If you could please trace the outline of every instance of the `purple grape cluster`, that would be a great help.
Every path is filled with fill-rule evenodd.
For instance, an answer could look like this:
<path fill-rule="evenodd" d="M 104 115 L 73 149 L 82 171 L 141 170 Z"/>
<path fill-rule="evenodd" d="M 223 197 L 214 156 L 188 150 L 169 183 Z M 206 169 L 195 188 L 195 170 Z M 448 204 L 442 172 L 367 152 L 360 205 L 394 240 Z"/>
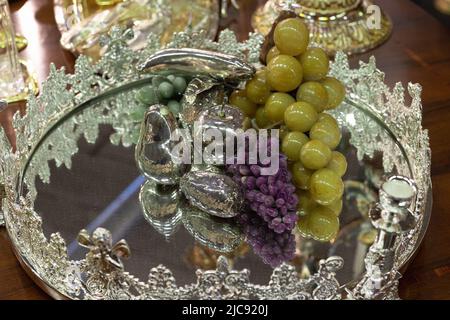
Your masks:
<path fill-rule="evenodd" d="M 227 170 L 233 177 L 233 179 L 243 187 L 246 200 L 251 210 L 258 214 L 267 224 L 269 228 L 280 234 L 293 229 L 297 221 L 296 207 L 298 203 L 298 199 L 295 193 L 296 189 L 291 182 L 291 175 L 288 169 L 286 156 L 279 154 L 279 168 L 276 174 L 269 176 L 265 176 L 261 175 L 261 169 L 271 164 L 263 165 L 261 163 L 248 165 L 244 164 L 236 164 L 228 165 Z"/>
<path fill-rule="evenodd" d="M 296 243 L 294 234 L 290 232 L 277 233 L 268 227 L 262 218 L 252 212 L 244 212 L 238 216 L 237 221 L 242 226 L 248 242 L 252 247 L 254 252 L 261 257 L 264 263 L 270 265 L 273 269 L 282 263 L 293 259 L 295 254 L 296 247 Z"/>
<path fill-rule="evenodd" d="M 291 182 L 291 175 L 288 169 L 286 156 L 279 154 L 279 168 L 276 174 L 268 176 L 261 175 L 261 169 L 270 165 L 270 163 L 263 165 L 259 160 L 257 164 L 249 164 L 248 145 L 246 151 L 246 164 L 232 164 L 227 166 L 227 170 L 236 182 L 240 184 L 244 191 L 247 209 L 238 218 L 238 222 L 243 226 L 247 237 L 255 252 L 262 257 L 265 263 L 276 266 L 282 262 L 292 259 L 295 252 L 295 238 L 291 233 L 298 219 L 296 212 L 298 199 L 295 193 L 296 189 Z M 268 149 L 270 156 L 272 139 L 268 139 Z"/>

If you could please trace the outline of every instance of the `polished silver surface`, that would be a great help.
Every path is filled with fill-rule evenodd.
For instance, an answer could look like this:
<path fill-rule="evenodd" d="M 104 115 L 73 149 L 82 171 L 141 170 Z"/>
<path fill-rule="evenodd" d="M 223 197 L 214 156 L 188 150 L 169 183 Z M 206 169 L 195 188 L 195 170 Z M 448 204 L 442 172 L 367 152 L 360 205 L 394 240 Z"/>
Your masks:
<path fill-rule="evenodd" d="M 227 258 L 198 243 L 189 231 L 180 227 L 171 234 L 169 239 L 151 224 L 139 200 L 139 190 L 146 180 L 139 172 L 135 159 L 134 137 L 139 134 L 140 122 L 130 116 L 136 106 L 135 95 L 138 89 L 152 83 L 128 61 L 145 60 L 149 52 L 156 53 L 154 42 L 141 55 L 127 50 L 125 33 L 118 29 L 111 35 L 111 49 L 94 67 L 84 57 L 78 58 L 75 75 L 67 75 L 53 67 L 42 94 L 29 102 L 28 115 L 14 120 L 18 144 L 16 153 L 11 153 L 6 136 L 0 132 L 0 176 L 5 187 L 4 212 L 6 226 L 18 258 L 37 281 L 54 295 L 77 299 L 114 299 L 185 298 L 334 299 L 345 298 L 344 287 L 353 290 L 356 283 L 368 278 L 363 284 L 369 298 L 392 298 L 395 290 L 381 291 L 380 296 L 369 288 L 378 272 L 371 273 L 369 266 L 377 266 L 376 260 L 365 266 L 364 260 L 372 243 L 374 230 L 370 225 L 368 204 L 377 199 L 381 183 L 391 176 L 403 176 L 415 181 L 418 193 L 408 209 L 416 220 L 411 230 L 399 233 L 394 241 L 381 241 L 395 251 L 389 264 L 393 273 L 385 279 L 387 287 L 396 288 L 399 275 L 396 271 L 406 263 L 418 246 L 431 212 L 430 152 L 427 133 L 421 127 L 420 87 L 414 84 L 408 87 L 412 102 L 407 106 L 403 86 L 397 85 L 393 90 L 384 84 L 382 73 L 376 67 L 373 59 L 356 69 L 350 68 L 346 56 L 338 54 L 330 72 L 346 84 L 348 95 L 344 103 L 334 112 L 343 130 L 343 139 L 339 149 L 348 159 L 349 171 L 344 177 L 346 189 L 343 213 L 340 217 L 341 229 L 334 242 L 322 243 L 297 237 L 297 255 L 294 261 L 273 269 L 262 263 L 260 258 L 248 250 L 239 247 Z M 223 49 L 235 49 L 240 55 L 248 51 L 240 43 Z M 198 257 L 198 250 L 208 254 L 208 259 Z M 103 69 L 106 78 L 91 71 Z M 214 261 L 214 265 L 207 267 L 206 260 Z M 178 37 L 174 43 L 185 43 Z M 43 111 L 38 107 L 43 104 L 47 106 Z M 207 44 L 208 49 L 218 46 Z"/>
<path fill-rule="evenodd" d="M 141 71 L 153 74 L 159 72 L 166 72 L 174 70 L 179 72 L 194 73 L 200 76 L 207 76 L 219 81 L 235 83 L 241 81 L 250 79 L 256 71 L 251 64 L 236 58 L 235 56 L 203 50 L 187 48 L 181 49 L 168 49 L 160 51 L 149 57 L 145 61 L 139 68 Z"/>
<path fill-rule="evenodd" d="M 216 105 L 222 105 L 225 101 L 224 86 L 209 78 L 201 78 L 195 77 L 188 85 L 185 93 L 181 101 L 182 111 L 180 114 L 180 119 L 181 123 L 184 128 L 192 129 L 195 123 L 199 118 L 202 112 Z"/>
<path fill-rule="evenodd" d="M 239 134 L 243 134 L 246 128 L 248 119 L 239 108 L 226 104 L 213 105 L 208 108 L 204 108 L 200 114 L 193 131 L 194 138 L 203 143 L 194 144 L 195 152 L 202 156 L 204 162 L 209 164 L 226 165 L 227 146 L 227 142 L 232 142 Z M 230 158 L 234 159 L 234 150 L 228 150 Z M 234 147 L 234 143 L 231 145 Z"/>
<path fill-rule="evenodd" d="M 178 129 L 177 120 L 165 105 L 152 105 L 145 114 L 142 123 L 138 142 L 136 148 L 135 155 L 136 161 L 142 173 L 148 178 L 159 184 L 174 184 L 178 183 L 180 177 L 189 170 L 190 163 L 178 163 L 173 159 L 172 152 L 177 143 L 171 139 L 173 133 Z"/>
<path fill-rule="evenodd" d="M 381 186 L 379 193 L 379 202 L 371 209 L 370 216 L 372 223 L 377 230 L 377 236 L 374 243 L 367 254 L 365 259 L 366 273 L 363 278 L 355 287 L 352 292 L 349 292 L 349 296 L 354 299 L 399 299 L 398 292 L 398 281 L 401 276 L 395 263 L 396 257 L 396 243 L 400 234 L 405 234 L 414 229 L 417 222 L 413 214 L 409 209 L 411 203 L 416 193 L 415 183 L 407 177 L 396 175 L 388 178 Z"/>
<path fill-rule="evenodd" d="M 237 249 L 239 245 L 243 242 L 244 238 L 242 231 L 233 220 L 227 219 L 219 219 L 212 216 L 207 212 L 201 210 L 191 205 L 185 204 L 181 206 L 184 226 L 197 242 L 209 248 L 222 253 L 230 253 Z"/>
<path fill-rule="evenodd" d="M 238 184 L 230 177 L 224 174 L 205 171 L 192 171 L 183 176 L 180 182 L 180 188 L 192 205 L 206 212 L 218 217 L 225 218 L 232 218 L 239 214 L 243 207 L 244 195 Z"/>

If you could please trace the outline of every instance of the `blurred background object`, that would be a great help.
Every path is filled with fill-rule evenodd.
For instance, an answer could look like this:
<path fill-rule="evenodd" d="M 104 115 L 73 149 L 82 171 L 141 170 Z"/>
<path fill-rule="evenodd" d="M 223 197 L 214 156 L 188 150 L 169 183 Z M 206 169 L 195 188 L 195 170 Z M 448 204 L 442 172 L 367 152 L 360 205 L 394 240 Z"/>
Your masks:
<path fill-rule="evenodd" d="M 0 0 L 0 72 L 1 76 L 0 81 L 0 99 L 2 99 L 9 105 L 18 102 L 26 101 L 30 94 L 38 94 L 38 84 L 34 72 L 29 64 L 19 58 L 18 51 L 24 49 L 28 44 L 27 38 L 20 36 L 16 36 L 13 26 L 9 6 L 7 0 Z"/>
<path fill-rule="evenodd" d="M 436 9 L 445 14 L 450 15 L 450 0 L 435 0 L 435 5 Z"/>
<path fill-rule="evenodd" d="M 411 1 L 420 6 L 431 14 L 441 22 L 447 26 L 448 27 L 450 27 L 450 0 L 411 0 Z"/>
<path fill-rule="evenodd" d="M 15 37 L 15 41 L 16 47 L 18 51 L 21 51 L 27 47 L 28 43 L 27 39 L 23 36 L 16 34 Z M 6 37 L 2 36 L 0 36 L 0 48 L 2 49 L 6 48 L 7 43 L 6 42 Z"/>
<path fill-rule="evenodd" d="M 269 32 L 272 24 L 278 16 L 280 12 L 289 7 L 294 8 L 299 15 L 309 26 L 310 31 L 311 43 L 322 48 L 333 56 L 338 51 L 343 51 L 349 54 L 365 52 L 378 46 L 385 42 L 390 36 L 392 28 L 392 23 L 388 16 L 384 14 L 382 7 L 376 5 L 370 0 L 269 0 L 266 4 L 258 9 L 253 16 L 252 24 L 255 29 L 265 34 Z"/>
<path fill-rule="evenodd" d="M 0 66 L 0 99 L 2 99 L 9 103 L 15 101 L 25 90 L 25 84 L 20 65 L 15 39 L 14 30 L 12 25 L 8 2 L 5 0 L 0 0 Z"/>
<path fill-rule="evenodd" d="M 161 37 L 163 43 L 170 41 L 173 33 L 183 31 L 189 24 L 194 31 L 204 30 L 207 37 L 213 39 L 216 35 L 219 23 L 219 1 L 203 0 L 180 1 L 176 0 L 54 0 L 55 19 L 62 35 L 61 42 L 63 47 L 77 54 L 81 53 L 97 59 L 101 54 L 101 48 L 99 44 L 100 37 L 108 32 L 112 26 L 117 25 L 132 27 L 134 31 L 134 38 L 130 40 L 129 44 L 135 50 L 142 48 L 145 44 L 149 34 L 153 33 Z"/>

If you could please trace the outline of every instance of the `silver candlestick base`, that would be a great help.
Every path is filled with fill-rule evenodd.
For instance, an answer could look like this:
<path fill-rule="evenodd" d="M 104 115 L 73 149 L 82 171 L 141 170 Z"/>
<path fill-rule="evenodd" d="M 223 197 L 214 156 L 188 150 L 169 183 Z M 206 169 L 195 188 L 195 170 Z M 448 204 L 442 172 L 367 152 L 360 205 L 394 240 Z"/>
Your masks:
<path fill-rule="evenodd" d="M 373 226 L 377 229 L 378 233 L 376 240 L 369 250 L 365 260 L 366 274 L 362 280 L 357 284 L 353 290 L 348 292 L 350 299 L 393 299 L 399 299 L 397 288 L 401 275 L 394 266 L 397 241 L 398 236 L 414 228 L 416 220 L 409 208 L 417 192 L 415 183 L 411 180 L 402 176 L 393 176 L 383 183 L 379 191 L 379 202 L 371 208 L 369 215 L 372 221 Z"/>

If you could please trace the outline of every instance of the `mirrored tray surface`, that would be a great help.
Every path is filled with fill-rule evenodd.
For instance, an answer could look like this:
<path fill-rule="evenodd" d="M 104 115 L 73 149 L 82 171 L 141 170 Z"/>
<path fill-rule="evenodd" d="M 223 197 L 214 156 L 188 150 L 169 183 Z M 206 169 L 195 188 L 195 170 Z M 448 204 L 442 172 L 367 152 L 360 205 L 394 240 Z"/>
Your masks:
<path fill-rule="evenodd" d="M 333 112 L 341 127 L 343 137 L 338 150 L 346 156 L 349 168 L 345 176 L 344 209 L 340 216 L 340 232 L 332 242 L 323 243 L 296 236 L 296 258 L 272 270 L 244 241 L 231 252 L 224 252 L 224 242 L 236 244 L 244 238 L 234 224 L 212 219 L 207 215 L 192 215 L 178 209 L 174 215 L 161 218 L 159 213 L 148 215 L 148 208 L 159 204 L 137 167 L 134 152 L 144 111 L 135 98 L 137 90 L 150 84 L 152 75 L 141 73 L 135 64 L 160 48 L 155 38 L 142 52 L 133 52 L 127 48 L 123 30 L 115 30 L 111 35 L 110 46 L 99 62 L 93 65 L 84 57 L 78 58 L 74 76 L 52 67 L 42 94 L 30 100 L 26 117 L 14 119 L 18 145 L 15 153 L 9 151 L 6 137 L 0 134 L 1 152 L 0 176 L 5 187 L 3 206 L 5 223 L 19 261 L 36 281 L 54 297 L 81 299 L 184 299 L 188 298 L 203 299 L 255 298 L 266 299 L 341 299 L 358 283 L 354 293 L 358 296 L 373 297 L 370 281 L 377 278 L 377 261 L 368 252 L 376 234 L 368 217 L 369 206 L 378 200 L 378 193 L 381 183 L 396 174 L 412 179 L 417 187 L 417 194 L 409 207 L 414 220 L 412 228 L 397 237 L 390 266 L 384 272 L 386 287 L 380 291 L 383 298 L 395 297 L 399 269 L 410 259 L 423 237 L 431 211 L 430 155 L 427 132 L 421 126 L 420 85 L 408 84 L 409 98 L 400 84 L 392 89 L 385 86 L 383 73 L 376 68 L 374 59 L 360 65 L 359 69 L 351 69 L 346 56 L 340 52 L 336 55 L 330 74 L 343 82 L 348 90 L 346 101 Z M 193 42 L 196 47 L 242 56 L 245 51 L 253 62 L 258 59 L 261 40 L 257 35 L 251 35 L 248 41 L 240 45 L 229 31 L 223 31 L 217 44 L 204 39 L 202 34 L 179 33 L 171 47 L 189 47 Z M 118 58 L 114 53 L 120 49 L 124 53 Z M 162 202 L 170 200 L 170 196 L 160 197 Z"/>
<path fill-rule="evenodd" d="M 135 145 L 128 142 L 135 140 L 139 133 L 140 119 L 134 118 L 132 112 L 127 113 L 115 108 L 124 108 L 123 100 L 131 101 L 127 108 L 138 108 L 133 102 L 136 88 L 142 84 L 138 83 L 115 89 L 115 93 L 101 97 L 89 105 L 80 106 L 81 111 L 75 112 L 58 124 L 62 127 L 81 126 L 92 132 L 98 131 L 98 137 L 88 142 L 83 134 L 64 138 L 65 142 L 71 145 L 73 154 L 71 169 L 60 166 L 53 160 L 48 161 L 50 182 L 43 182 L 37 177 L 35 211 L 42 217 L 44 234 L 48 237 L 53 233 L 59 232 L 66 241 L 70 260 L 81 260 L 88 251 L 77 243 L 77 235 L 84 228 L 90 233 L 100 226 L 112 232 L 113 243 L 125 238 L 131 249 L 131 257 L 123 262 L 127 271 L 139 278 L 147 277 L 149 268 L 162 264 L 172 271 L 179 286 L 195 282 L 195 269 L 215 269 L 217 257 L 223 253 L 194 238 L 182 216 L 169 219 L 152 217 L 142 209 L 145 205 L 138 197 L 146 178 L 139 173 L 134 156 Z M 341 256 L 345 262 L 343 269 L 338 272 L 336 276 L 340 284 L 347 284 L 359 279 L 364 271 L 364 256 L 377 235 L 367 216 L 370 205 L 376 201 L 380 182 L 388 177 L 399 173 L 395 166 L 390 172 L 383 169 L 382 151 L 377 151 L 373 159 L 358 160 L 357 150 L 350 142 L 350 132 L 361 129 L 356 119 L 365 119 L 364 125 L 387 133 L 388 129 L 363 107 L 347 101 L 337 115 L 343 131 L 343 139 L 338 149 L 347 157 L 349 168 L 344 178 L 345 185 L 344 208 L 340 218 L 341 228 L 336 240 L 324 243 L 297 236 L 297 257 L 291 262 L 301 274 L 307 275 L 317 272 L 319 260 L 332 256 Z M 241 246 L 226 255 L 235 270 L 250 269 L 250 281 L 259 284 L 267 283 L 273 270 L 260 259 L 244 241 Z M 30 162 L 30 168 L 48 164 L 40 161 L 47 145 L 45 139 Z M 397 146 L 395 151 L 401 162 L 395 165 L 403 168 L 409 165 L 401 147 Z M 105 104 L 109 105 L 110 113 L 120 116 L 113 121 L 107 117 L 101 120 Z M 197 227 L 212 228 L 204 224 L 217 223 L 217 229 L 221 229 L 220 222 L 206 219 L 196 223 Z M 56 128 L 46 139 L 52 140 L 60 139 L 62 132 Z"/>

